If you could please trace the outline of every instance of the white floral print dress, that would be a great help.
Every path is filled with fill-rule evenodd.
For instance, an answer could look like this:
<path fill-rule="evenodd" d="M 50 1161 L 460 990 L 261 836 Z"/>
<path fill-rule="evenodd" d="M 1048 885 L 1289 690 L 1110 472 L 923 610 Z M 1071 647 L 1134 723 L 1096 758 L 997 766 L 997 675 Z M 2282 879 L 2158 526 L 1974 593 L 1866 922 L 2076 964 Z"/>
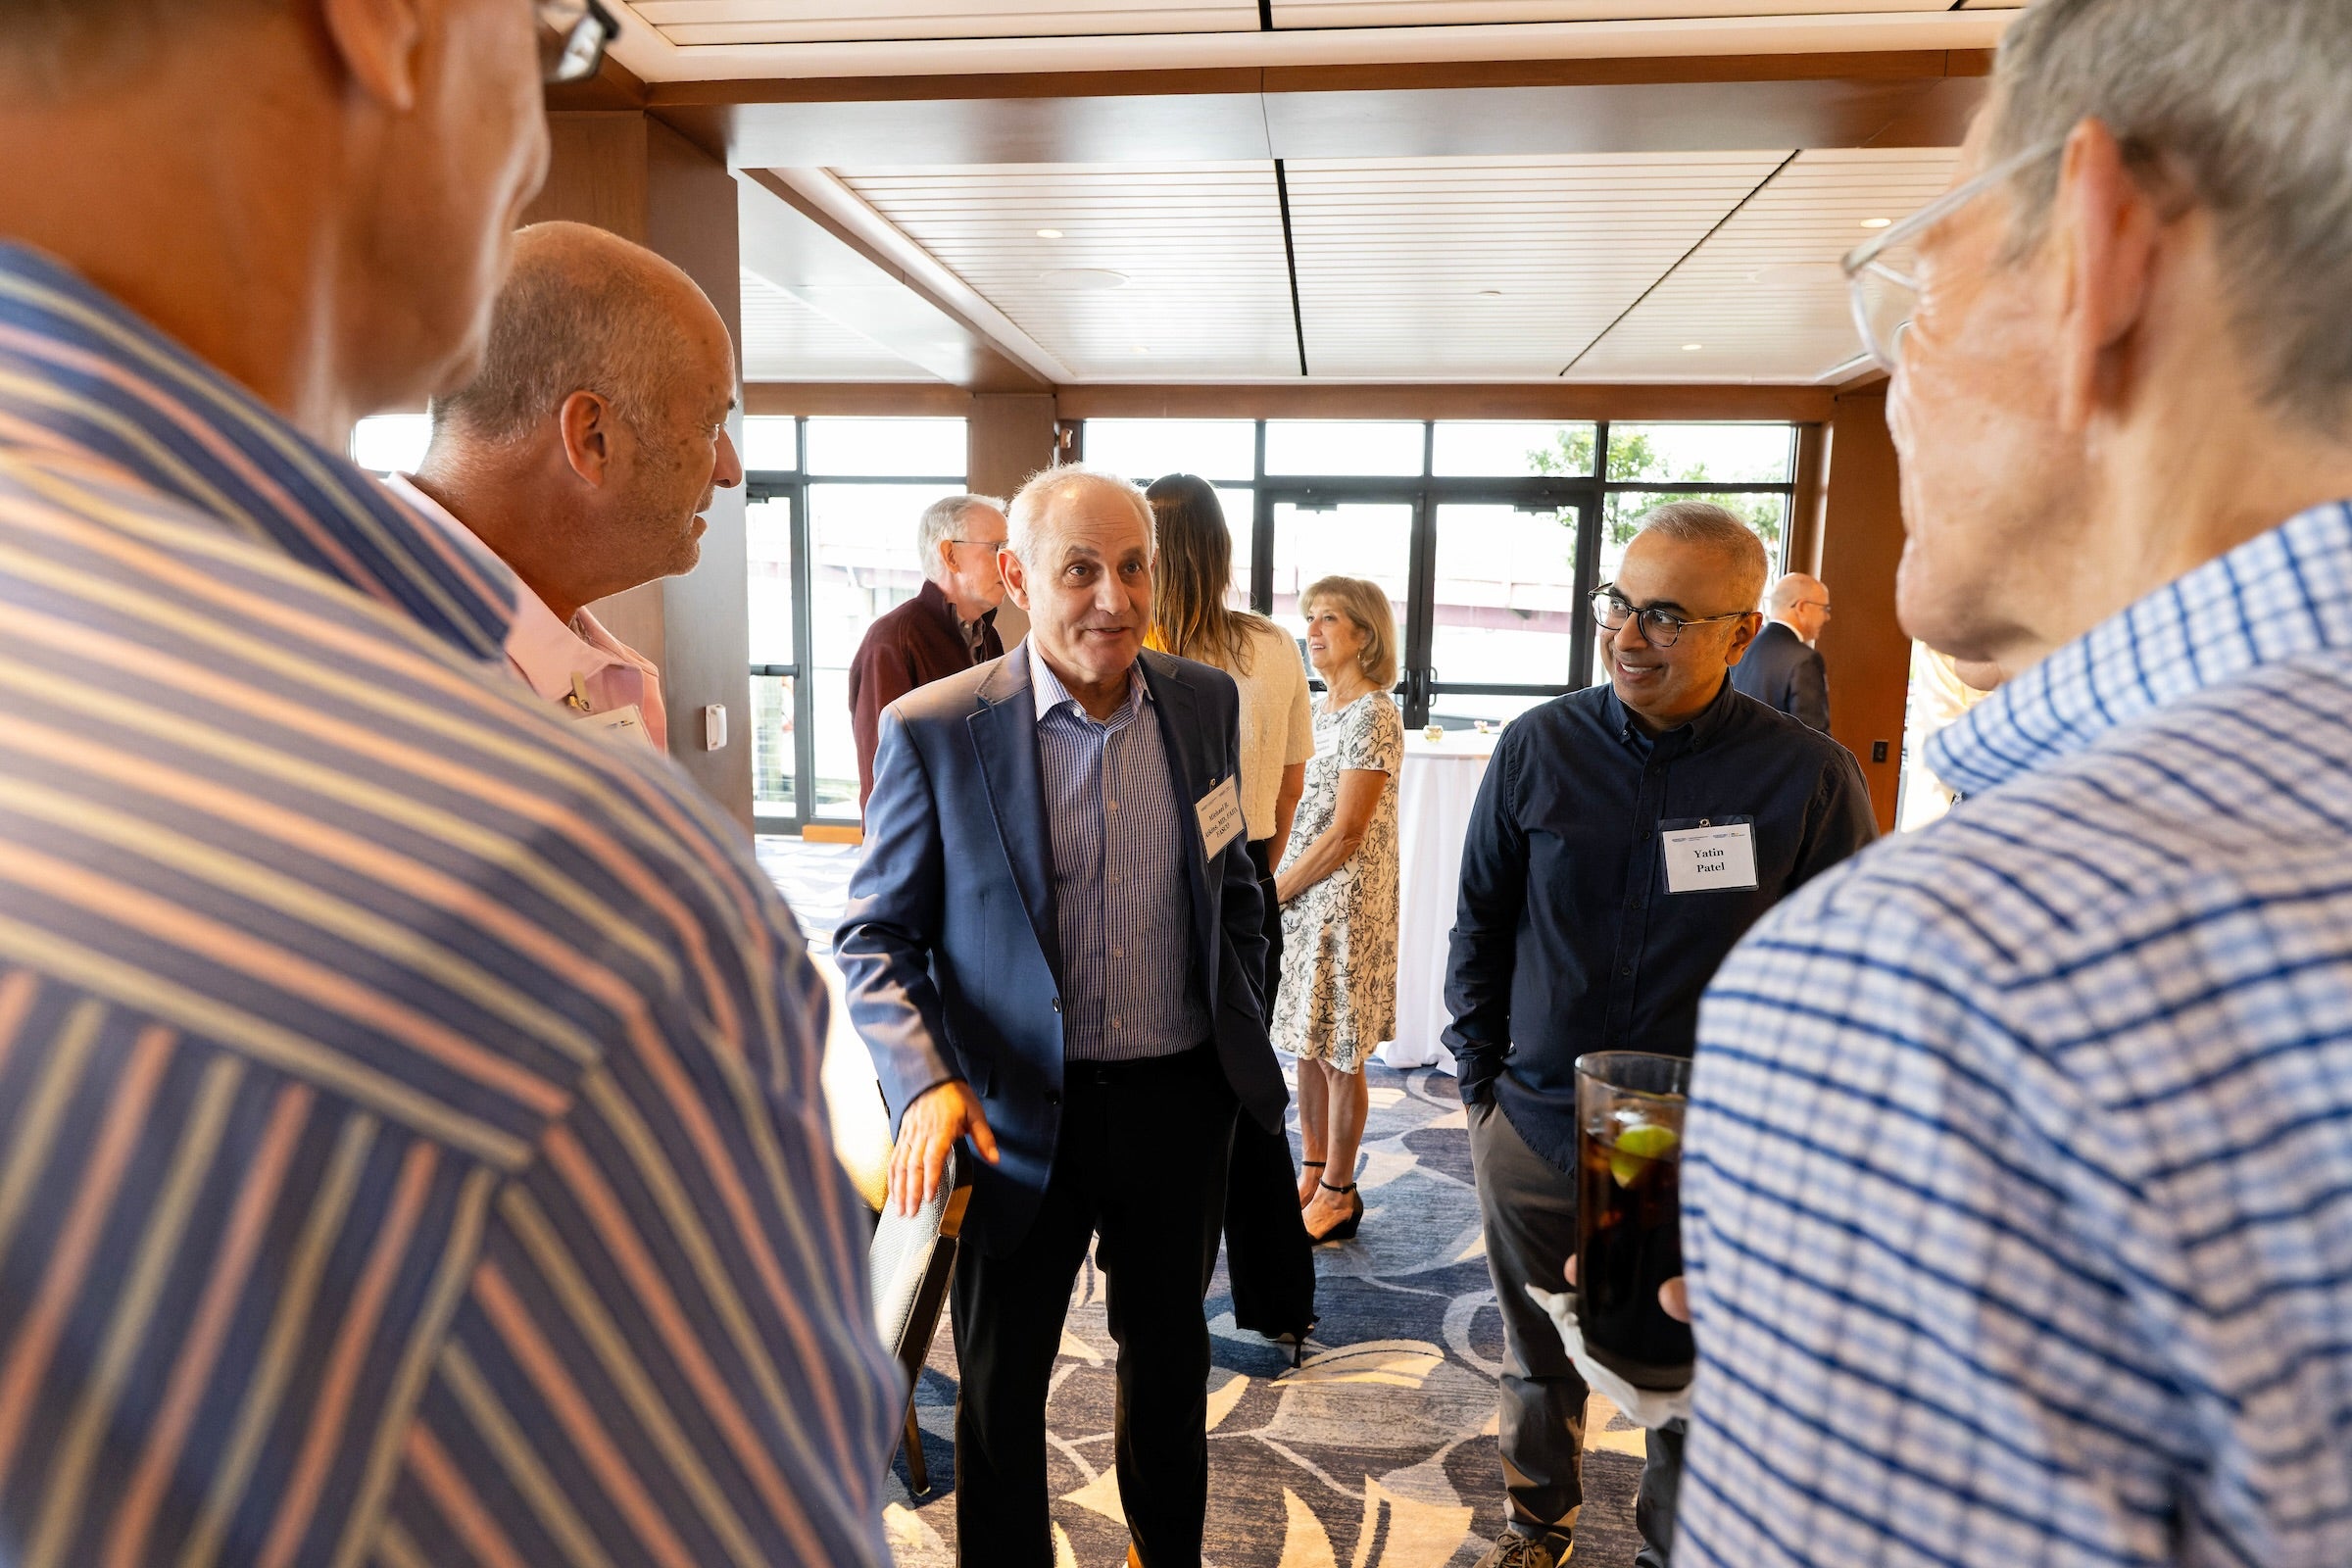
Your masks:
<path fill-rule="evenodd" d="M 1340 773 L 1363 768 L 1387 773 L 1389 779 L 1365 836 L 1348 861 L 1283 906 L 1283 971 L 1270 1034 L 1276 1047 L 1351 1073 L 1395 1032 L 1399 868 L 1397 792 L 1404 738 L 1401 714 L 1388 692 L 1371 692 L 1334 712 L 1327 693 L 1314 707 L 1315 758 L 1306 764 L 1304 793 L 1296 814 L 1284 863 L 1296 860 L 1333 823 Z"/>

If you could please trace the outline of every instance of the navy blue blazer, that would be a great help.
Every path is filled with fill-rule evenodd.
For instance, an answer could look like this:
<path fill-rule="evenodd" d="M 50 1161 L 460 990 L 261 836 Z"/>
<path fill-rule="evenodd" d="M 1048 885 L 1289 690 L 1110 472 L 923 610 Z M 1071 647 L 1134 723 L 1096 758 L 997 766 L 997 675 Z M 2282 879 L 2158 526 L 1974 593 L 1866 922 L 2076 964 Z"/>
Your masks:
<path fill-rule="evenodd" d="M 981 1097 L 1003 1162 L 993 1168 L 964 1152 L 977 1185 L 963 1233 L 994 1255 L 1015 1247 L 1031 1224 L 1057 1147 L 1065 1057 L 1052 848 L 1038 747 L 1027 643 L 1004 658 L 907 693 L 883 711 L 863 851 L 835 945 L 852 1020 L 872 1055 L 894 1125 L 920 1094 L 950 1079 L 966 1080 Z M 1187 885 L 1195 959 L 1224 1072 L 1242 1105 L 1269 1130 L 1280 1129 L 1288 1095 L 1268 1038 L 1259 990 L 1265 956 L 1260 893 L 1242 834 L 1209 861 L 1190 808 L 1239 766 L 1238 691 L 1229 676 L 1206 665 L 1147 650 L 1141 658 L 1188 828 Z"/>
<path fill-rule="evenodd" d="M 1732 688 L 1796 718 L 1817 731 L 1827 733 L 1831 727 L 1825 662 L 1819 652 L 1805 643 L 1788 624 L 1770 619 L 1730 673 Z"/>

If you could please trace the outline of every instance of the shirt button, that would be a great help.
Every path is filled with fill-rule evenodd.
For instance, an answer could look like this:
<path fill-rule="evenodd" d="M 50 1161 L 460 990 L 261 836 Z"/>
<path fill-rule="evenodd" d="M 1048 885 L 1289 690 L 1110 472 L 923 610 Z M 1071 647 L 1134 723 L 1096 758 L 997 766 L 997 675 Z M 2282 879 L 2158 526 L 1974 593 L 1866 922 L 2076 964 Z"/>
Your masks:
<path fill-rule="evenodd" d="M 1124 958 L 1124 948 L 1114 948 L 1112 951 L 1112 956 Z"/>
<path fill-rule="evenodd" d="M 1118 804 L 1114 801 L 1107 804 L 1107 809 L 1114 812 L 1119 808 Z"/>
<path fill-rule="evenodd" d="M 1121 1020 L 1113 1017 L 1110 1021 L 1110 1027 L 1115 1030 L 1121 1028 Z"/>
<path fill-rule="evenodd" d="M 1643 907 L 1644 904 L 1644 898 L 1638 896 L 1631 901 L 1631 906 L 1638 910 Z"/>
<path fill-rule="evenodd" d="M 1632 971 L 1631 964 L 1621 965 L 1619 971 L 1620 978 L 1630 978 Z"/>

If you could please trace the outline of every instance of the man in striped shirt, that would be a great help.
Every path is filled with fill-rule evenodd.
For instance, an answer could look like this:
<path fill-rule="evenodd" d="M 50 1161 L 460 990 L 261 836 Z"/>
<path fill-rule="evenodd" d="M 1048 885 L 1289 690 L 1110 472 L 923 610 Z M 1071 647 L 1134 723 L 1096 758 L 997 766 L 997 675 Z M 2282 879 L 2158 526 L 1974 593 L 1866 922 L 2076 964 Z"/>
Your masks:
<path fill-rule="evenodd" d="M 0 1561 L 16 1564 L 881 1564 L 880 1489 L 900 1391 L 866 1307 L 859 1216 L 831 1152 L 817 1067 L 823 996 L 791 921 L 726 819 L 652 754 L 565 726 L 498 665 L 515 585 L 495 561 L 407 510 L 332 451 L 354 415 L 462 381 L 476 354 L 514 219 L 546 166 L 532 7 L 523 1 L 0 4 Z"/>
<path fill-rule="evenodd" d="M 1725 966 L 1702 1006 L 1684 1218 L 1700 1362 L 1676 1547 L 1678 1568 L 1816 1564 L 2340 1566 L 2352 1549 L 2352 8 L 2336 0 L 2044 0 L 2012 27 L 1955 191 L 1848 267 L 1861 277 L 1873 347 L 1895 371 L 1888 412 L 1905 468 L 1901 612 L 1912 631 L 2002 686 L 1932 744 L 1929 765 L 1966 798 L 1948 818 L 1826 875 L 1762 922 Z"/>

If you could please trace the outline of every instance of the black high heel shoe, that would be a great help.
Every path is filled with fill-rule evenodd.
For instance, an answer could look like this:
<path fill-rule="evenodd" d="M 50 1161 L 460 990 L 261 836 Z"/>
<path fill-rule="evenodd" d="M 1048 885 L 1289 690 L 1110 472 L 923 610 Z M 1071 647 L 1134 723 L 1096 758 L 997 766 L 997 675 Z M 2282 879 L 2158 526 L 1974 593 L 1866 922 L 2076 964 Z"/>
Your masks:
<path fill-rule="evenodd" d="M 1357 1191 L 1357 1183 L 1351 1182 L 1341 1188 L 1318 1181 L 1318 1186 L 1323 1190 L 1349 1196 L 1351 1200 L 1351 1210 L 1348 1216 L 1322 1233 L 1309 1232 L 1310 1243 L 1317 1246 L 1327 1242 L 1351 1240 L 1356 1236 L 1366 1208 Z"/>

